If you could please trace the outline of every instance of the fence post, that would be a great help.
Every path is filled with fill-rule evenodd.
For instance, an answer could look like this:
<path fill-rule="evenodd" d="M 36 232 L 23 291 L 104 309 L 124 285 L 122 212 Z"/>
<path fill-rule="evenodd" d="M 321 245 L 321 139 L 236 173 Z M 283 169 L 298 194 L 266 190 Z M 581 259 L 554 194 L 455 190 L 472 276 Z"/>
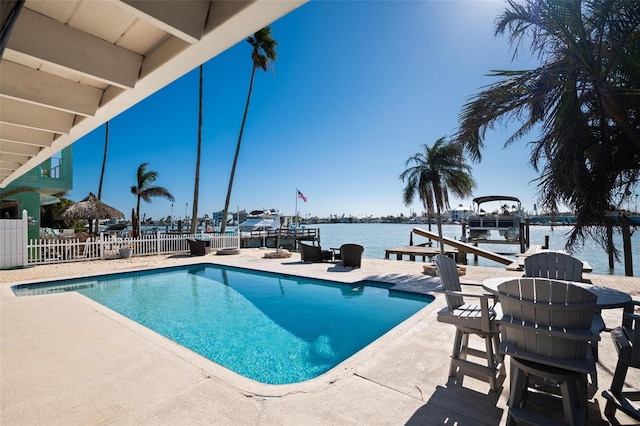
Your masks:
<path fill-rule="evenodd" d="M 21 244 L 23 245 L 22 250 L 22 266 L 25 267 L 28 265 L 28 214 L 26 208 L 22 212 L 22 223 L 21 225 L 22 229 L 22 233 Z"/>
<path fill-rule="evenodd" d="M 159 255 L 161 254 L 161 241 L 162 235 L 158 229 L 156 232 L 156 245 L 157 243 L 156 250 L 156 254 Z"/>
<path fill-rule="evenodd" d="M 104 234 L 102 231 L 100 234 L 100 241 L 99 245 L 100 253 L 100 258 L 101 260 L 105 260 L 105 249 Z"/>

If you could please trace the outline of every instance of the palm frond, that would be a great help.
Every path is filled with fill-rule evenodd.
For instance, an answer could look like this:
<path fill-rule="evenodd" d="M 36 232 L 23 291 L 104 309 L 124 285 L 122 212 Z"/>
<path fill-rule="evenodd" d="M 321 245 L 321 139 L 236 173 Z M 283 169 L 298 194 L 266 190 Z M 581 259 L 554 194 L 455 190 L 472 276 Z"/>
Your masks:
<path fill-rule="evenodd" d="M 507 34 L 515 57 L 528 44 L 531 54 L 540 58 L 541 64 L 537 69 L 522 71 L 496 70 L 488 74 L 501 80 L 484 88 L 464 105 L 460 114 L 460 124 L 453 141 L 463 146 L 473 161 L 480 161 L 486 132 L 501 124 L 519 122 L 519 127 L 505 140 L 505 146 L 522 139 L 534 129 L 540 129 L 540 136 L 528 143 L 531 149 L 531 164 L 541 175 L 536 181 L 542 206 L 554 211 L 559 202 L 571 206 L 577 213 L 577 223 L 569 241 L 568 248 L 580 243 L 586 235 L 602 236 L 601 227 L 610 225 L 604 220 L 608 209 L 623 202 L 640 182 L 640 2 L 619 0 L 508 0 L 506 8 L 496 20 L 495 35 Z"/>
<path fill-rule="evenodd" d="M 416 153 L 408 158 L 405 163 L 406 167 L 411 165 L 400 174 L 400 179 L 406 182 L 403 192 L 403 200 L 406 205 L 410 205 L 417 195 L 428 213 L 432 214 L 449 206 L 449 190 L 462 197 L 470 195 L 476 183 L 470 175 L 471 168 L 465 163 L 463 155 L 464 146 L 447 140 L 445 136 L 435 141 L 432 146 L 422 145 L 424 151 Z"/>
<path fill-rule="evenodd" d="M 161 197 L 173 202 L 175 199 L 172 195 L 166 188 L 157 186 L 155 187 L 150 187 L 145 189 L 143 194 L 147 197 Z M 145 201 L 147 201 L 146 198 Z"/>

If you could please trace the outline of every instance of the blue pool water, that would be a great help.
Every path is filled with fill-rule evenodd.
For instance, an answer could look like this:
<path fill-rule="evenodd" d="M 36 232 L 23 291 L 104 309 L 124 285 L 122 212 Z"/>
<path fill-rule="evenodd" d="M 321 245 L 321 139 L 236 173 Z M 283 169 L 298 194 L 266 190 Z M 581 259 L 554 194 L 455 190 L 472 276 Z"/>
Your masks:
<path fill-rule="evenodd" d="M 76 291 L 192 350 L 215 362 L 256 381 L 272 384 L 296 383 L 316 377 L 349 357 L 415 313 L 434 299 L 428 296 L 413 296 L 391 291 L 388 285 L 370 281 L 349 285 L 298 277 L 210 265 L 193 266 L 98 277 L 87 280 L 68 280 L 64 282 L 15 286 L 14 291 L 18 296 L 65 291 Z"/>

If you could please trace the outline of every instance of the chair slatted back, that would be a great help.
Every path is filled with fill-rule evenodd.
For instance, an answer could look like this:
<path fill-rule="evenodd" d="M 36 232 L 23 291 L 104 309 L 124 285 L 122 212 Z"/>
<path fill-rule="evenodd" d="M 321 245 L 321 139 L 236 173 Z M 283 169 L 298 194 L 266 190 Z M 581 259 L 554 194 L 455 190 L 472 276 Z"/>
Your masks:
<path fill-rule="evenodd" d="M 593 338 L 591 334 L 591 326 L 596 310 L 596 295 L 583 288 L 570 283 L 541 278 L 518 278 L 498 285 L 499 297 L 503 311 L 501 326 L 504 341 L 521 351 L 550 358 L 562 360 L 582 360 L 586 357 L 589 340 Z"/>
<path fill-rule="evenodd" d="M 197 255 L 204 255 L 208 253 L 209 252 L 209 248 L 207 247 L 207 243 L 204 241 L 191 239 L 187 239 L 187 242 L 189 246 L 190 250 L 192 256 Z"/>
<path fill-rule="evenodd" d="M 619 330 L 618 333 L 624 333 L 624 337 L 619 341 L 625 342 L 621 348 L 620 342 L 616 343 L 617 347 L 620 352 L 619 357 L 624 359 L 627 364 L 635 368 L 640 368 L 640 314 L 634 313 L 634 309 L 636 306 L 640 306 L 640 301 L 634 301 L 626 307 L 623 316 L 622 326 L 613 331 Z"/>
<path fill-rule="evenodd" d="M 435 256 L 435 261 L 439 277 L 442 285 L 445 290 L 452 291 L 461 291 L 461 286 L 457 269 L 457 266 L 454 260 L 445 255 L 440 254 Z M 465 303 L 462 296 L 446 294 L 445 295 L 448 307 L 451 312 L 463 305 Z"/>
<path fill-rule="evenodd" d="M 630 340 L 632 348 L 629 358 L 629 364 L 636 368 L 640 368 L 640 319 L 637 315 L 632 328 L 628 330 L 630 336 Z"/>
<path fill-rule="evenodd" d="M 340 249 L 340 253 L 341 259 L 343 266 L 356 267 L 361 267 L 361 261 L 364 250 L 364 248 L 362 245 L 350 243 L 346 243 L 341 245 Z"/>
<path fill-rule="evenodd" d="M 567 254 L 559 252 L 540 252 L 527 257 L 524 261 L 526 277 L 537 277 L 554 279 L 580 282 L 582 278 L 583 265 L 581 261 Z"/>
<path fill-rule="evenodd" d="M 322 262 L 322 254 L 320 246 L 313 246 L 299 242 L 299 248 L 301 256 L 301 262 Z"/>

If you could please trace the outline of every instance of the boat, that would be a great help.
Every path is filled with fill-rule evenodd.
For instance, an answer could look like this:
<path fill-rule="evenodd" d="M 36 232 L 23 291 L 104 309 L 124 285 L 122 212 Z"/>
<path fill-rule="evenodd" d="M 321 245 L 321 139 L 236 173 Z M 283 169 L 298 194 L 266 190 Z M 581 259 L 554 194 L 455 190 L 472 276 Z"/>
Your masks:
<path fill-rule="evenodd" d="M 478 197 L 473 199 L 473 204 L 476 206 L 475 213 L 466 218 L 466 222 L 468 233 L 467 241 L 471 242 L 476 241 L 487 241 L 492 240 L 492 232 L 497 231 L 501 237 L 508 241 L 512 242 L 519 241 L 521 224 L 524 223 L 524 216 L 520 200 L 516 197 L 510 196 L 500 196 L 493 195 Z M 490 214 L 481 206 L 491 202 L 497 202 L 501 204 Z"/>
<path fill-rule="evenodd" d="M 100 221 L 99 231 L 109 235 L 113 235 L 119 237 L 124 237 L 130 235 L 127 229 L 129 225 L 128 221 L 122 220 L 117 221 L 115 220 L 108 220 L 106 221 Z"/>
<path fill-rule="evenodd" d="M 263 210 L 254 210 L 249 213 L 246 220 L 238 225 L 239 233 L 252 233 L 264 231 L 277 231 L 283 227 L 287 228 L 290 217 L 284 216 L 283 217 L 280 211 L 273 209 L 267 209 Z"/>
<path fill-rule="evenodd" d="M 311 228 L 297 227 L 293 226 L 292 220 L 292 216 L 284 216 L 280 211 L 273 209 L 268 209 L 264 210 L 253 210 L 247 215 L 247 219 L 238 225 L 238 229 L 240 236 L 240 248 L 268 247 L 273 248 L 278 247 L 295 249 L 297 245 L 297 241 L 313 241 L 314 245 L 319 239 L 319 230 Z"/>

